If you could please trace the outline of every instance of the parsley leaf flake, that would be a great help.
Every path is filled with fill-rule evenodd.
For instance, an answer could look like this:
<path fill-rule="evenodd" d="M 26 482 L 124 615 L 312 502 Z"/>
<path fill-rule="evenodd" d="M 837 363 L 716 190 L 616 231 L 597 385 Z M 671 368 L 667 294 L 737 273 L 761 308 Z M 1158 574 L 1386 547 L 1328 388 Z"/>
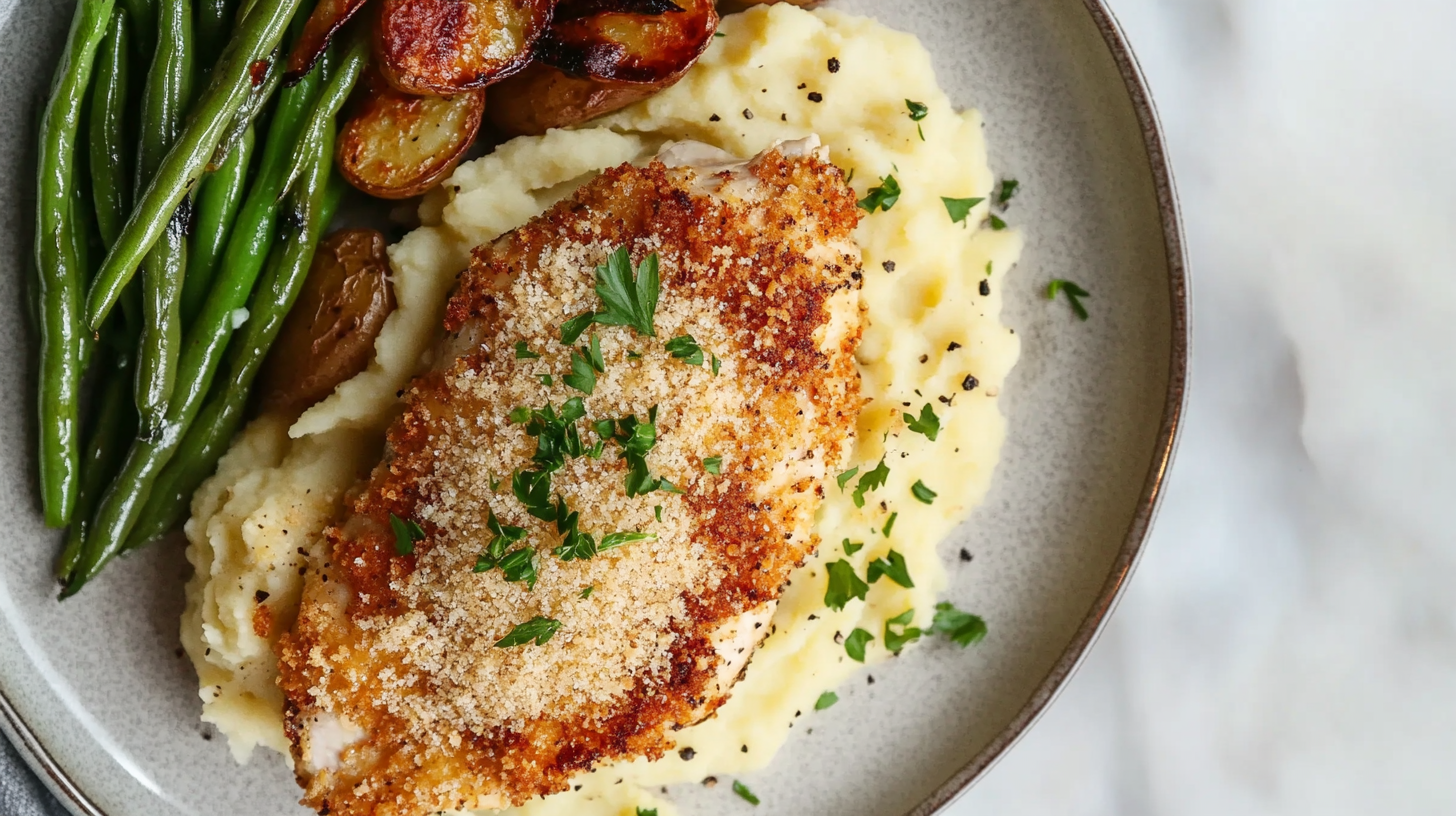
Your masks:
<path fill-rule="evenodd" d="M 845 640 L 844 645 L 847 655 L 852 659 L 861 663 L 865 662 L 866 647 L 868 643 L 874 640 L 874 635 L 861 628 L 855 628 Z"/>
<path fill-rule="evenodd" d="M 847 560 L 841 559 L 827 564 L 828 580 L 824 600 L 826 606 L 835 610 L 842 610 L 851 599 L 865 600 L 869 586 L 856 575 L 853 567 Z"/>
<path fill-rule="evenodd" d="M 872 584 L 877 582 L 882 577 L 887 577 L 895 583 L 905 588 L 913 588 L 914 584 L 909 574 L 906 560 L 902 554 L 894 550 L 890 550 L 886 558 L 876 559 L 870 563 L 867 573 L 868 582 Z"/>
<path fill-rule="evenodd" d="M 902 414 L 903 419 L 905 420 L 910 431 L 924 435 L 931 441 L 935 441 L 941 428 L 939 420 L 931 405 L 927 402 L 922 409 L 918 418 L 907 412 Z"/>
<path fill-rule="evenodd" d="M 548 642 L 558 630 L 561 624 L 559 620 L 545 617 L 539 615 L 526 622 L 516 626 L 504 637 L 493 645 L 498 648 L 509 648 L 528 644 L 532 642 L 539 646 Z"/>
<path fill-rule="evenodd" d="M 936 611 L 931 628 L 934 632 L 947 636 L 955 643 L 964 648 L 983 639 L 988 631 L 987 625 L 982 618 L 959 610 L 950 602 L 941 602 L 936 605 Z"/>

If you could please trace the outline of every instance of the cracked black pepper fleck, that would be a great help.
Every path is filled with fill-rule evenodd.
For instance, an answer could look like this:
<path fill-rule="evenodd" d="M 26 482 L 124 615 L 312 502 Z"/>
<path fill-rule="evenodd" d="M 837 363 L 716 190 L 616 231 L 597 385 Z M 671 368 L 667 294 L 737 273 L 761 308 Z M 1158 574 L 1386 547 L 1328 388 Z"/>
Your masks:
<path fill-rule="evenodd" d="M 967 374 L 962 383 L 963 390 L 970 391 L 974 389 L 978 386 L 979 382 L 973 375 Z"/>
<path fill-rule="evenodd" d="M 991 292 L 989 281 L 985 280 L 981 280 L 979 286 L 979 291 L 981 296 L 989 296 Z"/>
<path fill-rule="evenodd" d="M 894 272 L 896 268 L 895 262 L 887 260 L 888 261 L 883 262 L 882 266 L 886 272 Z"/>
<path fill-rule="evenodd" d="M 743 114 L 744 118 L 750 120 L 754 118 L 753 112 L 749 109 L 744 109 Z"/>
<path fill-rule="evenodd" d="M 817 92 L 809 92 L 808 97 L 809 101 L 816 103 L 820 103 L 823 101 L 823 97 L 822 93 L 815 91 Z"/>
<path fill-rule="evenodd" d="M 717 122 L 721 121 L 721 117 L 717 114 L 712 114 L 709 118 L 709 122 Z"/>
<path fill-rule="evenodd" d="M 829 73 L 836 73 L 840 70 L 841 64 L 838 58 L 828 58 L 827 66 Z"/>

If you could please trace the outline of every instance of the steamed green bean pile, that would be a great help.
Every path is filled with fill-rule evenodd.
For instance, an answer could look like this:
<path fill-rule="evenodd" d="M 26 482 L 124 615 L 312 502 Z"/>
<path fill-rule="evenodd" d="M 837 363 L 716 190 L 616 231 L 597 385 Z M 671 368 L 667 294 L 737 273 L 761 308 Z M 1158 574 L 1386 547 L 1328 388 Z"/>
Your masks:
<path fill-rule="evenodd" d="M 79 0 L 40 127 L 33 309 L 40 341 L 38 397 L 40 494 L 47 525 L 68 528 L 56 572 L 66 597 L 78 591 L 113 558 L 174 528 L 185 518 L 191 493 L 211 472 L 244 416 L 252 383 L 305 279 L 314 253 L 343 193 L 332 161 L 339 113 L 368 61 L 367 38 L 348 31 L 301 81 L 285 88 L 280 81 L 285 41 L 298 35 L 307 12 L 300 0 Z"/>

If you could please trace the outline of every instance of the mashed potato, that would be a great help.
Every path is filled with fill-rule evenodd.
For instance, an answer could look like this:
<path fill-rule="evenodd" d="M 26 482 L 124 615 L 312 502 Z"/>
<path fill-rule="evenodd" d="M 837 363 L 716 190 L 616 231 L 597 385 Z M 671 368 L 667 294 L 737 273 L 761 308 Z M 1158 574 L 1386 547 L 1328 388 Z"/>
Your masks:
<path fill-rule="evenodd" d="M 775 626 L 728 703 L 712 719 L 680 733 L 679 747 L 695 750 L 690 763 L 674 752 L 657 762 L 638 761 L 583 778 L 581 789 L 526 806 L 526 814 L 630 814 L 636 806 L 671 808 L 646 792 L 659 786 L 750 770 L 767 764 L 787 737 L 792 717 L 859 669 L 838 641 L 857 626 L 873 634 L 866 661 L 882 661 L 884 621 L 913 609 L 913 625 L 927 627 L 946 577 L 937 544 L 985 496 L 1006 430 L 996 397 L 1019 352 L 1018 339 L 999 322 L 1000 292 L 1022 246 L 1018 233 L 980 228 L 988 205 L 978 204 L 963 224 L 953 222 L 941 198 L 989 198 L 994 185 L 976 113 L 956 113 L 936 83 L 928 55 L 916 39 L 860 17 L 777 4 L 726 18 L 710 51 L 677 87 L 584 129 L 514 140 L 483 159 L 463 165 L 422 207 L 423 226 L 390 250 L 399 309 L 387 321 L 370 368 L 298 418 L 263 416 L 241 433 L 214 476 L 196 495 L 187 531 L 195 576 L 188 585 L 182 637 L 201 679 L 205 719 L 223 730 L 240 762 L 258 745 L 286 752 L 272 643 L 290 623 L 301 585 L 300 570 L 349 486 L 376 462 L 400 390 L 428 357 L 446 296 L 471 249 L 522 223 L 607 166 L 647 157 L 666 141 L 694 138 L 747 157 L 780 140 L 819 134 L 862 197 L 893 174 L 902 192 L 891 210 L 866 215 L 856 236 L 864 250 L 863 296 L 868 320 L 859 354 L 865 398 L 852 465 L 864 473 L 884 460 L 889 478 L 861 509 L 852 502 L 853 480 L 842 490 L 831 485 L 817 521 L 821 550 L 795 574 L 776 611 Z M 860 574 L 892 548 L 904 555 L 915 586 L 910 590 L 884 579 L 839 612 L 824 608 L 825 563 L 845 556 Z M 938 440 L 908 430 L 903 413 L 918 414 L 927 403 L 941 420 Z M 920 127 L 908 117 L 907 98 L 929 107 Z M 931 505 L 911 497 L 917 480 L 938 494 Z M 846 557 L 843 540 L 865 545 Z"/>

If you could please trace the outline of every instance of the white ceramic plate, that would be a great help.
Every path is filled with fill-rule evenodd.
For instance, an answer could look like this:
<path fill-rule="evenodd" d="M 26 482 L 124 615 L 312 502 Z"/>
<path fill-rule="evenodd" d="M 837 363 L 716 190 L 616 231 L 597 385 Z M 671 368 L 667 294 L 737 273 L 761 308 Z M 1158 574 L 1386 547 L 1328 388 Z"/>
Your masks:
<path fill-rule="evenodd" d="M 942 549 L 952 561 L 950 597 L 989 620 L 990 638 L 972 650 L 922 649 L 840 689 L 844 702 L 792 737 L 772 766 L 749 779 L 766 812 L 847 816 L 934 812 L 976 779 L 1041 712 L 1089 647 L 1134 563 L 1154 511 L 1182 405 L 1187 348 L 1186 291 L 1176 205 L 1152 110 L 1134 63 L 1108 13 L 1094 0 L 837 0 L 836 5 L 918 34 L 932 51 L 941 81 L 958 103 L 984 112 L 993 168 L 1024 183 L 1011 215 L 1028 235 L 1028 249 L 1007 293 L 1005 319 L 1023 337 L 1023 355 L 1003 396 L 1011 430 L 991 497 Z M 78 813 L 130 816 L 303 814 L 285 763 L 265 752 L 241 769 L 200 721 L 195 678 L 177 643 L 186 565 L 179 543 L 157 547 L 120 563 L 75 600 L 57 604 L 50 572 L 59 537 L 41 526 L 33 477 L 32 344 L 23 310 L 23 272 L 28 266 L 33 173 L 33 113 L 42 102 L 74 0 L 0 0 L 0 104 L 8 122 L 0 140 L 0 377 L 0 446 L 16 453 L 0 463 L 0 520 L 7 534 L 0 550 L 0 725 L 61 799 Z M 1093 318 L 1084 324 L 1040 297 L 1048 279 L 1074 278 L 1092 291 Z M 722 785 L 713 791 L 694 785 L 671 792 L 687 814 L 715 814 L 743 808 Z M 953 558 L 962 546 L 976 557 L 968 565 Z"/>

